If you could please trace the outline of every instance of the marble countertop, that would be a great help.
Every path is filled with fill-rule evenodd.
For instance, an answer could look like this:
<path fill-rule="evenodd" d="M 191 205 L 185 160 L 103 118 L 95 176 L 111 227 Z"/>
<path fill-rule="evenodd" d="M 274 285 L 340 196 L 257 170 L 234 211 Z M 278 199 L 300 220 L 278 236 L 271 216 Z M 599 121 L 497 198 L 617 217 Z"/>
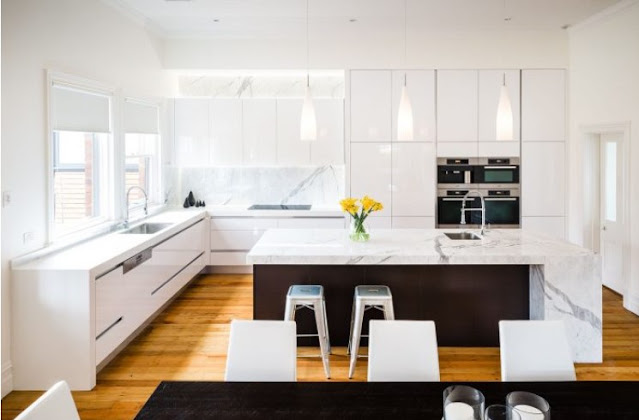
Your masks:
<path fill-rule="evenodd" d="M 514 264 L 533 265 L 544 264 L 550 259 L 576 257 L 596 257 L 592 251 L 559 239 L 518 229 L 496 229 L 487 231 L 481 240 L 452 240 L 445 236 L 444 232 L 452 232 L 456 230 L 442 229 L 420 229 L 376 230 L 372 231 L 370 241 L 365 243 L 352 242 L 348 237 L 347 231 L 338 229 L 312 230 L 279 229 L 267 231 L 250 251 L 247 257 L 247 264 L 360 264 L 364 265 L 383 264 Z"/>
<path fill-rule="evenodd" d="M 328 206 L 312 206 L 310 210 L 248 210 L 249 205 L 206 205 L 205 209 L 211 217 L 344 217 L 343 211 L 337 206 L 330 207 Z"/>
<path fill-rule="evenodd" d="M 171 223 L 172 225 L 154 234 L 121 234 L 120 231 L 98 237 L 89 241 L 76 245 L 64 250 L 41 257 L 20 265 L 13 265 L 12 270 L 77 270 L 88 271 L 92 274 L 98 275 L 110 269 L 128 258 L 149 247 L 159 243 L 192 224 L 207 217 L 207 212 L 202 209 L 195 209 L 189 210 L 180 210 L 163 212 L 139 222 L 131 223 L 132 227 L 142 223 Z"/>

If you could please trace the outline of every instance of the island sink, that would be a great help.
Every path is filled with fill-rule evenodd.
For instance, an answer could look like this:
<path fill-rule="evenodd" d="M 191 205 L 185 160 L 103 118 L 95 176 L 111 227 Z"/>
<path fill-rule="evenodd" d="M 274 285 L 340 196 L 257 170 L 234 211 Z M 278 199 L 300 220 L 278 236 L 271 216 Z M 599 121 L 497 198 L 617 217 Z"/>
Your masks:
<path fill-rule="evenodd" d="M 445 236 L 452 240 L 481 240 L 481 236 L 471 232 L 444 232 Z"/>

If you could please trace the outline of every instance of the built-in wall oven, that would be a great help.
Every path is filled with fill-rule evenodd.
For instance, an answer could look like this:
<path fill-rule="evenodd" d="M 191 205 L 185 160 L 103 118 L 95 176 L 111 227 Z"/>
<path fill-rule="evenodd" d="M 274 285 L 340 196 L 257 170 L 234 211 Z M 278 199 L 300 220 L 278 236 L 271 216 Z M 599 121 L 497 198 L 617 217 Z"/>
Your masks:
<path fill-rule="evenodd" d="M 466 225 L 461 225 L 461 212 L 465 194 L 472 190 L 479 191 L 484 198 L 486 225 L 495 228 L 516 228 L 520 226 L 519 158 L 475 158 L 445 159 L 439 158 L 438 166 L 437 226 L 441 228 L 475 227 L 481 225 L 481 211 L 466 212 Z M 481 208 L 481 199 L 475 195 L 465 198 L 465 208 Z"/>

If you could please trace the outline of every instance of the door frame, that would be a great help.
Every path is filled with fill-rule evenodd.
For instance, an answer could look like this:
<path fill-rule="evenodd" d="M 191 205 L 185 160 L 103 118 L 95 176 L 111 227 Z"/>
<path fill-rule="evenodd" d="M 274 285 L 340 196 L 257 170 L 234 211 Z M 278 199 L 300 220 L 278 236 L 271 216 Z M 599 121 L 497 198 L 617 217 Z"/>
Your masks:
<path fill-rule="evenodd" d="M 621 223 L 623 232 L 622 255 L 622 277 L 621 281 L 622 287 L 621 293 L 625 296 L 630 280 L 630 253 L 631 249 L 630 214 L 630 193 L 631 189 L 630 180 L 630 121 L 616 123 L 585 125 L 580 125 L 580 146 L 582 162 L 582 180 L 586 179 L 586 172 L 590 171 L 591 176 L 596 172 L 597 181 L 589 186 L 583 185 L 584 190 L 581 199 L 585 213 L 585 208 L 590 207 L 591 212 L 596 205 L 597 217 L 586 220 L 585 214 L 583 220 L 584 246 L 588 246 L 593 250 L 594 240 L 596 236 L 596 246 L 599 247 L 600 239 L 599 233 L 601 220 L 599 212 L 601 205 L 600 189 L 601 185 L 601 155 L 601 134 L 621 134 L 622 156 L 621 160 L 622 170 L 622 191 L 621 195 L 622 207 L 622 219 Z M 588 165 L 586 158 L 588 150 L 593 150 L 593 146 L 596 151 L 597 160 L 596 165 Z M 594 185 L 597 191 L 592 194 L 587 193 L 588 188 L 592 191 Z"/>

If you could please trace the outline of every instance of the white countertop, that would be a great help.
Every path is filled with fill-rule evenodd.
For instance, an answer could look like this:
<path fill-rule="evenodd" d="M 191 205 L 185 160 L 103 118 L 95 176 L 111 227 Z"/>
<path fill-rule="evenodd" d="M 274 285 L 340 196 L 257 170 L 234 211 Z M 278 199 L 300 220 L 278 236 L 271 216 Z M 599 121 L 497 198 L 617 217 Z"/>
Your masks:
<path fill-rule="evenodd" d="M 212 205 L 204 208 L 211 217 L 343 217 L 345 213 L 337 206 L 324 206 L 313 206 L 308 210 L 248 210 L 249 205 Z"/>
<path fill-rule="evenodd" d="M 179 210 L 163 212 L 142 221 L 130 224 L 134 226 L 141 223 L 171 223 L 171 226 L 154 234 L 122 234 L 118 232 L 108 234 L 74 246 L 65 250 L 41 257 L 21 265 L 11 267 L 15 270 L 89 270 L 91 274 L 98 275 L 110 269 L 129 257 L 133 256 L 139 252 L 164 240 L 199 220 L 203 219 L 208 215 L 204 209 Z"/>
<path fill-rule="evenodd" d="M 549 258 L 560 257 L 595 257 L 591 251 L 573 244 L 547 236 L 516 229 L 499 229 L 489 230 L 481 240 L 452 240 L 445 236 L 444 232 L 452 230 L 422 229 L 373 230 L 369 242 L 361 243 L 354 242 L 349 239 L 347 230 L 334 229 L 312 230 L 279 229 L 267 231 L 247 255 L 248 264 L 398 264 L 520 264 L 529 265 L 544 264 Z"/>

